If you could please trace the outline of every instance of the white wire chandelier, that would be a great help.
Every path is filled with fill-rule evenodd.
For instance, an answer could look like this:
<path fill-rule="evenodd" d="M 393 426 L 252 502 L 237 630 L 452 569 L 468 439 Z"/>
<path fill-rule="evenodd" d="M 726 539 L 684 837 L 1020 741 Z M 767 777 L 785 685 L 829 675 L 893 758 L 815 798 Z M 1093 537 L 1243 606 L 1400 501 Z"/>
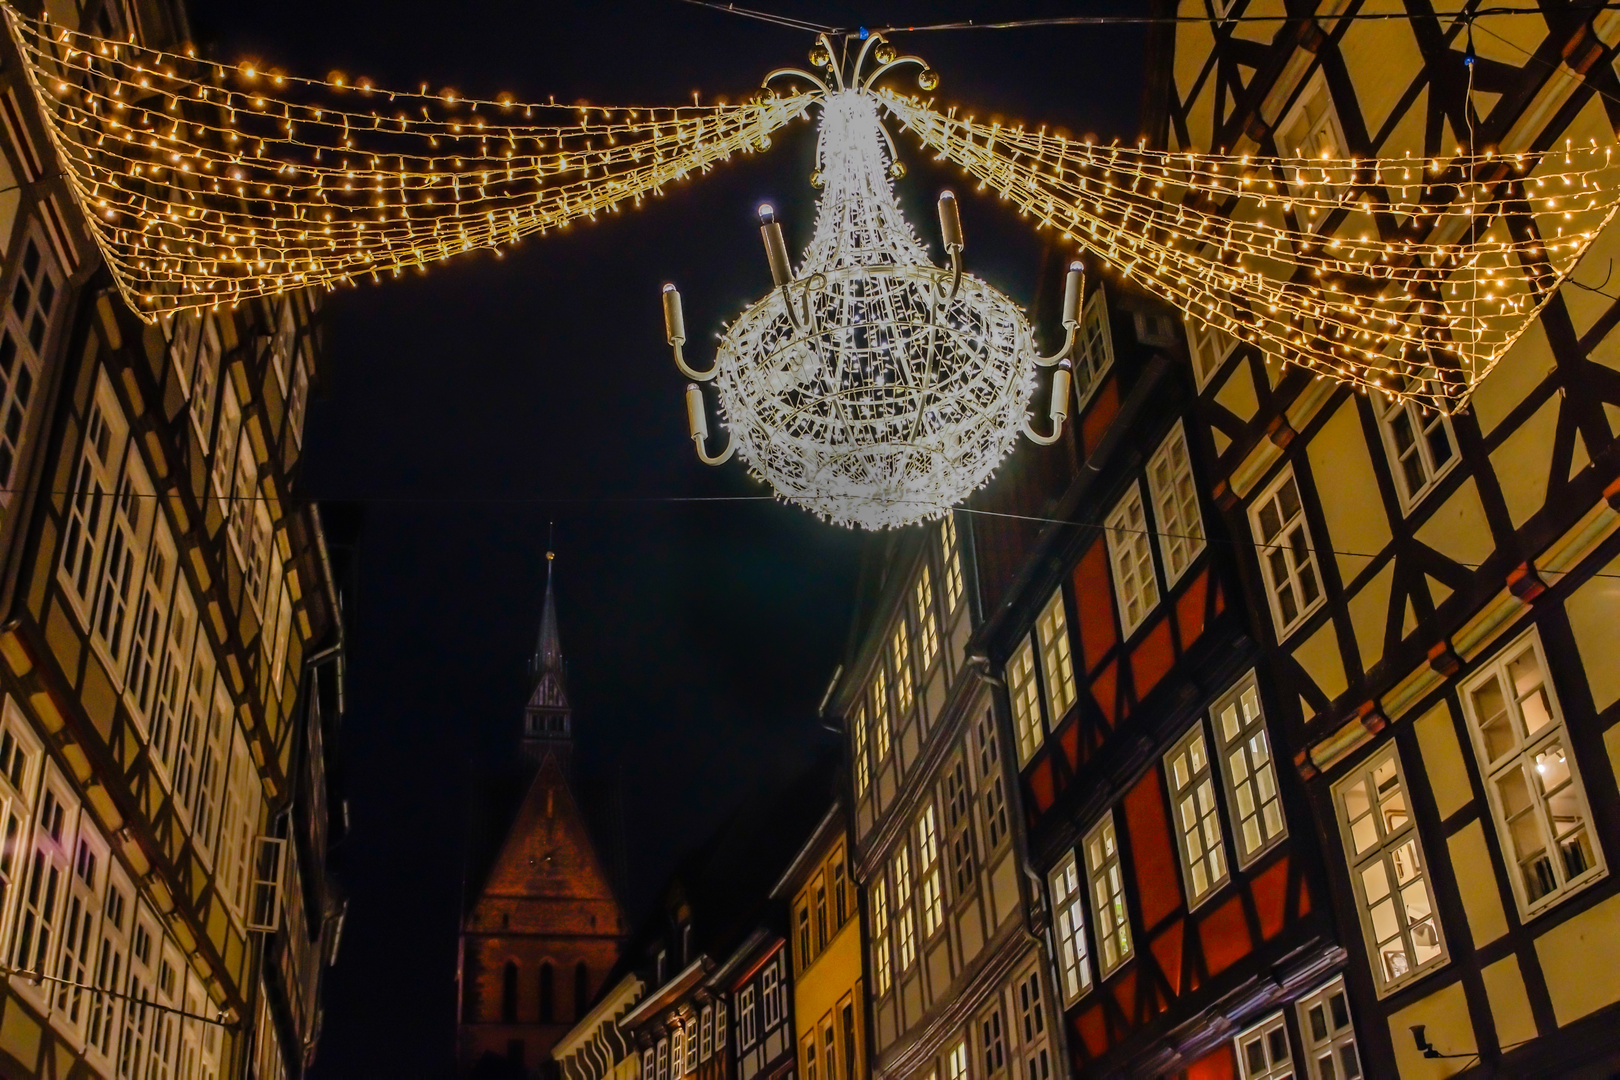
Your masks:
<path fill-rule="evenodd" d="M 794 75 L 816 84 L 821 112 L 815 181 L 823 185 L 813 238 L 794 272 L 774 210 L 760 206 L 761 229 L 774 287 L 726 328 L 711 369 L 696 371 L 682 355 L 687 333 L 675 285 L 663 287 L 666 332 L 679 370 L 693 381 L 685 389 L 690 433 L 701 461 L 718 466 L 737 453 L 777 494 L 836 524 L 874 529 L 901 526 L 940 516 L 984 484 L 1012 449 L 1020 431 L 1041 445 L 1056 442 L 1066 418 L 1070 387 L 1069 356 L 1074 346 L 1082 284 L 1079 263 L 1069 269 L 1064 307 L 1065 345 L 1050 357 L 1038 353 L 1029 321 L 1011 298 L 962 269 L 963 236 L 953 193 L 939 196 L 940 223 L 949 269 L 934 265 L 899 209 L 889 178 L 903 173 L 880 121 L 873 82 L 898 65 L 922 65 L 919 83 L 929 89 L 934 74 L 917 58 L 897 56 L 893 47 L 875 36 L 862 48 L 847 82 L 825 40 L 812 54 L 812 64 L 829 72 L 831 85 L 811 73 L 786 68 L 770 76 Z M 1053 367 L 1048 434 L 1033 429 L 1028 414 L 1038 367 Z M 725 448 L 712 455 L 701 383 L 713 381 L 729 431 Z"/>

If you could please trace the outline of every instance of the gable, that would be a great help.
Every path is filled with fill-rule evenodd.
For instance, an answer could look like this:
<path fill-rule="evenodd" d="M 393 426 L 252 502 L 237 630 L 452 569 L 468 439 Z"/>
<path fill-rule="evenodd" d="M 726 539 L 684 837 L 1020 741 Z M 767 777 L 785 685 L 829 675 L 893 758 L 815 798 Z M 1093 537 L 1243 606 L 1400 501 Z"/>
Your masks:
<path fill-rule="evenodd" d="M 530 784 L 481 889 L 479 898 L 508 897 L 560 900 L 606 901 L 617 909 L 617 900 L 588 828 L 557 758 L 547 753 Z"/>

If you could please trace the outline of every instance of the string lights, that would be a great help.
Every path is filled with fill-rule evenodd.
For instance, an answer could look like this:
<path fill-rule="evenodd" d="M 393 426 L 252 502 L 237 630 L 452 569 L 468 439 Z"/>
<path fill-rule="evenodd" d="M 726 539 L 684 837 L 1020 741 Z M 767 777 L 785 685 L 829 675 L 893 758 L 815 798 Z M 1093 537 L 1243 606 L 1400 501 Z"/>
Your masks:
<path fill-rule="evenodd" d="M 452 91 L 404 93 L 377 90 L 363 80 L 313 80 L 225 65 L 83 34 L 24 17 L 6 4 L 4 16 L 20 50 L 64 174 L 125 299 L 145 317 L 421 267 L 462 252 L 500 246 L 640 201 L 731 156 L 768 148 L 771 133 L 805 112 L 808 96 L 767 97 L 745 104 L 647 108 L 541 105 L 463 99 Z"/>
<path fill-rule="evenodd" d="M 1156 151 L 1092 143 L 938 112 L 917 99 L 886 92 L 884 105 L 940 157 L 955 163 L 1045 227 L 1056 229 L 1207 326 L 1324 376 L 1453 412 L 1523 332 L 1620 206 L 1620 169 L 1610 145 L 1566 146 L 1542 152 L 1369 159 L 1294 159 Z"/>

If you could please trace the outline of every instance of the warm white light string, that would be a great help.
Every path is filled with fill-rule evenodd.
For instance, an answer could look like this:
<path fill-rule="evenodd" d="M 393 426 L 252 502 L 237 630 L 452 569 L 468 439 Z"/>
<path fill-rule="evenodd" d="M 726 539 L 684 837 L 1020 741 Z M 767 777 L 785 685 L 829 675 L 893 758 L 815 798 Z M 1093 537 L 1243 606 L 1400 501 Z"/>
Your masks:
<path fill-rule="evenodd" d="M 731 156 L 768 148 L 772 132 L 804 113 L 809 96 L 763 96 L 748 104 L 645 108 L 514 104 L 438 94 L 385 92 L 343 81 L 310 80 L 219 64 L 59 28 L 4 8 L 67 180 L 124 296 L 144 317 L 424 266 L 467 250 L 494 248 L 640 201 Z"/>
<path fill-rule="evenodd" d="M 1178 153 L 1093 144 L 943 113 L 916 99 L 888 93 L 884 104 L 925 143 L 1046 227 L 1055 228 L 1208 325 L 1325 376 L 1454 411 L 1521 333 L 1620 206 L 1620 167 L 1610 146 L 1563 147 L 1542 153 L 1366 160 L 1310 160 Z"/>

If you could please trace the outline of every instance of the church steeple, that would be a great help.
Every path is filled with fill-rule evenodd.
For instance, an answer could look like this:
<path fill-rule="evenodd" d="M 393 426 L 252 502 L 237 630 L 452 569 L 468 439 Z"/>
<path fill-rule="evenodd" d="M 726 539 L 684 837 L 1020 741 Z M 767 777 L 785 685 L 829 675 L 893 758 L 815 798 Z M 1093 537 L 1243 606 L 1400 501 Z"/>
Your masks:
<path fill-rule="evenodd" d="M 555 551 L 547 551 L 547 581 L 538 640 L 531 664 L 532 686 L 525 712 L 520 748 L 525 759 L 537 765 L 548 752 L 557 755 L 565 765 L 572 747 L 571 711 L 566 694 L 566 672 L 560 648 L 553 581 Z"/>

